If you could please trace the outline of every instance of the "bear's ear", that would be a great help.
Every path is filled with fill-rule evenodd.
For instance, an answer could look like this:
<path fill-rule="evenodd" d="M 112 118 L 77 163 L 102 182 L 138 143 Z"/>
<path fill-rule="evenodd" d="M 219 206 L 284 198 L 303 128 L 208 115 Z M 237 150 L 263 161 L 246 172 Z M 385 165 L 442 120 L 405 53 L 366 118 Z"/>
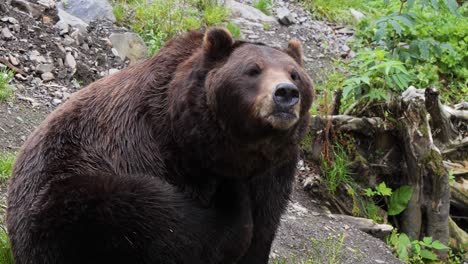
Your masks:
<path fill-rule="evenodd" d="M 213 28 L 208 30 L 205 34 L 203 44 L 203 48 L 206 54 L 211 58 L 216 59 L 223 58 L 229 55 L 235 42 L 231 35 L 227 30 L 220 28 Z"/>
<path fill-rule="evenodd" d="M 288 46 L 286 50 L 286 53 L 292 57 L 301 67 L 304 67 L 303 54 L 303 52 L 301 44 L 298 40 L 291 40 L 288 44 Z"/>

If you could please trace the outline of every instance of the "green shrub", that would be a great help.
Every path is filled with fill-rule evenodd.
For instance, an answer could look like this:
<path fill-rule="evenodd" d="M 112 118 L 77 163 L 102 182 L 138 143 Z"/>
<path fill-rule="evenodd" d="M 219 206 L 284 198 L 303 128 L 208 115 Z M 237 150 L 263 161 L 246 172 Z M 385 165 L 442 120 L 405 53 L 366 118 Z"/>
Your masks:
<path fill-rule="evenodd" d="M 225 7 L 212 0 L 153 0 L 155 1 L 137 0 L 128 1 L 124 0 L 117 0 L 113 2 L 114 7 L 113 11 L 118 22 L 130 28 L 141 36 L 148 46 L 150 55 L 154 54 L 158 50 L 164 45 L 165 41 L 173 37 L 177 34 L 188 30 L 199 29 L 203 26 L 216 26 L 226 21 L 229 15 L 230 11 Z"/>
<path fill-rule="evenodd" d="M 394 229 L 387 239 L 387 244 L 391 246 L 395 250 L 396 254 L 401 260 L 412 263 L 419 264 L 423 264 L 427 261 L 437 261 L 438 259 L 437 255 L 435 254 L 435 250 L 447 250 L 450 248 L 437 240 L 433 240 L 432 237 L 424 237 L 423 240 L 415 240 L 411 241 L 407 235 L 403 233 L 397 233 L 397 229 Z"/>
<path fill-rule="evenodd" d="M 331 0 L 303 0 L 307 9 L 311 10 L 314 17 L 320 19 L 324 19 L 335 22 L 339 22 L 353 24 L 356 22 L 351 14 L 350 9 L 351 8 L 355 9 L 363 13 L 372 19 L 387 14 L 398 7 L 398 3 L 394 1 L 386 1 L 390 3 L 386 4 L 384 0 L 370 0 L 366 1 L 356 0 L 339 1 Z"/>
<path fill-rule="evenodd" d="M 124 6 L 122 5 L 116 5 L 113 9 L 113 13 L 115 17 L 118 24 L 123 24 L 125 22 L 126 16 L 126 11 Z"/>
<path fill-rule="evenodd" d="M 15 159 L 15 155 L 10 153 L 0 153 L 0 183 L 3 183 L 9 179 L 11 175 Z"/>
<path fill-rule="evenodd" d="M 206 7 L 204 15 L 204 21 L 207 26 L 213 26 L 221 23 L 227 20 L 228 17 L 230 13 L 229 11 L 230 10 L 225 7 L 221 5 L 213 5 Z"/>
<path fill-rule="evenodd" d="M 332 156 L 333 160 L 329 161 L 322 155 L 321 160 L 321 164 L 323 175 L 324 180 L 328 190 L 333 195 L 341 184 L 348 184 L 352 183 L 352 179 L 348 172 L 348 162 L 349 164 L 347 153 L 344 147 L 338 144 L 332 145 Z"/>
<path fill-rule="evenodd" d="M 0 70 L 0 101 L 6 100 L 8 98 L 13 94 L 13 91 L 9 84 L 10 81 L 14 74 L 14 72 L 12 71 L 1 69 Z"/>
<path fill-rule="evenodd" d="M 259 10 L 263 12 L 263 13 L 267 15 L 271 15 L 271 7 L 272 5 L 271 0 L 257 0 L 253 2 L 253 7 L 254 7 Z"/>
<path fill-rule="evenodd" d="M 442 97 L 447 101 L 453 101 L 468 100 L 468 36 L 465 31 L 468 26 L 468 19 L 461 19 L 455 2 L 451 0 L 437 1 L 432 1 L 429 6 L 425 1 L 414 1 L 401 2 L 400 10 L 372 21 L 365 20 L 359 23 L 354 45 L 354 49 L 359 50 L 365 49 L 380 50 L 385 52 L 385 58 L 403 63 L 412 77 L 409 81 L 417 87 L 424 88 L 433 86 L 442 90 Z M 468 9 L 468 2 L 460 10 Z"/>
<path fill-rule="evenodd" d="M 228 23 L 226 26 L 226 27 L 230 33 L 231 33 L 233 37 L 238 39 L 239 38 L 241 37 L 241 32 L 240 27 L 233 23 Z"/>
<path fill-rule="evenodd" d="M 5 264 L 14 264 L 13 257 L 11 249 L 11 244 L 10 244 L 6 230 L 4 229 L 2 225 L 0 225 L 0 263 Z"/>

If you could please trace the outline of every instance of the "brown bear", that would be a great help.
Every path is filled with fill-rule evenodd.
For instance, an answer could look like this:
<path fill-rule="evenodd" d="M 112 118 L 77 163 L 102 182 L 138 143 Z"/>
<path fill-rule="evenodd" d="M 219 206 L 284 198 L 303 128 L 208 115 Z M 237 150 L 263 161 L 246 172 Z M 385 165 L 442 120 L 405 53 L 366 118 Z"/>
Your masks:
<path fill-rule="evenodd" d="M 284 51 L 261 44 L 234 40 L 226 30 L 214 28 L 204 33 L 189 32 L 168 42 L 153 58 L 96 82 L 81 90 L 49 116 L 36 130 L 25 143 L 15 165 L 8 196 L 7 225 L 16 264 L 72 264 L 239 263 L 267 263 L 272 242 L 290 193 L 298 157 L 298 143 L 306 128 L 313 93 L 311 80 L 304 70 L 301 45 L 293 40 Z"/>

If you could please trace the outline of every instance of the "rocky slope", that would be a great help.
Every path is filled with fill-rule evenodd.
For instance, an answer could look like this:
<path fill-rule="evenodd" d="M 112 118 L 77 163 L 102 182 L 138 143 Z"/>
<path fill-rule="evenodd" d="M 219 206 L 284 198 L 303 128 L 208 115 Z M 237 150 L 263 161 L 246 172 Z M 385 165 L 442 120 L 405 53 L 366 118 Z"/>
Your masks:
<path fill-rule="evenodd" d="M 116 20 L 109 11 L 109 3 L 105 1 L 78 0 L 79 4 L 70 6 L 50 0 L 8 0 L 0 4 L 0 68 L 8 68 L 17 71 L 11 85 L 15 88 L 13 98 L 5 102 L 0 102 L 0 151 L 16 152 L 28 135 L 52 110 L 68 99 L 71 94 L 91 82 L 114 72 L 145 57 L 146 53 L 145 44 L 133 33 L 123 33 L 128 30 L 116 26 L 111 22 Z M 393 257 L 384 242 L 360 231 L 353 223 L 331 215 L 321 208 L 318 202 L 303 190 L 301 180 L 318 174 L 302 163 L 291 202 L 284 217 L 271 254 L 272 260 L 290 259 L 288 263 L 298 263 L 302 259 L 327 255 L 327 241 L 336 246 L 338 263 L 401 263 Z M 242 38 L 253 41 L 263 42 L 273 46 L 285 46 L 290 39 L 295 38 L 301 40 L 304 46 L 306 66 L 311 76 L 319 79 L 330 66 L 333 58 L 352 56 L 346 43 L 354 32 L 344 27 L 310 19 L 311 15 L 296 2 L 280 1 L 275 2 L 274 10 L 275 16 L 267 16 L 250 6 L 248 2 L 238 2 L 229 0 L 225 3 L 232 11 L 231 20 L 241 27 Z"/>

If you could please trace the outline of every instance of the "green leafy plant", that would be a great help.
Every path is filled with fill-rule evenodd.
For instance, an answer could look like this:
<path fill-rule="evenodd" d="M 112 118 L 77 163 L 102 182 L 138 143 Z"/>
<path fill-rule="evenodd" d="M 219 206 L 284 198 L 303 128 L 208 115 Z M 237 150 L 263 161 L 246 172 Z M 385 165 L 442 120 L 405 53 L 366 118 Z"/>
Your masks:
<path fill-rule="evenodd" d="M 424 237 L 422 241 L 416 240 L 411 241 L 407 235 L 403 233 L 397 233 L 396 228 L 390 235 L 387 239 L 387 244 L 391 246 L 395 251 L 396 254 L 401 260 L 413 263 L 419 263 L 423 264 L 425 260 L 435 261 L 439 259 L 433 250 L 447 250 L 450 248 L 437 240 L 433 240 L 432 237 Z"/>
<path fill-rule="evenodd" d="M 381 196 L 391 196 L 392 194 L 392 189 L 386 186 L 385 182 L 381 182 L 376 188 L 375 186 L 375 190 L 373 190 L 370 188 L 364 189 L 365 193 L 366 196 L 371 197 L 378 195 Z"/>
<path fill-rule="evenodd" d="M 0 225 L 0 263 L 5 264 L 14 264 L 13 253 L 12 255 L 11 247 L 6 230 L 4 229 L 2 225 Z"/>
<path fill-rule="evenodd" d="M 13 91 L 9 84 L 10 81 L 14 74 L 14 72 L 12 71 L 7 70 L 3 69 L 0 69 L 0 101 L 5 100 L 10 97 L 13 93 Z"/>
<path fill-rule="evenodd" d="M 372 101 L 387 100 L 390 92 L 400 92 L 405 90 L 413 80 L 414 76 L 409 73 L 404 64 L 400 61 L 392 59 L 389 52 L 379 49 L 369 51 L 363 50 L 350 62 L 349 67 L 351 74 L 343 83 L 343 96 L 345 99 L 351 96 L 354 101 L 363 98 Z"/>
<path fill-rule="evenodd" d="M 329 192 L 333 194 L 341 184 L 348 183 L 348 184 L 352 182 L 352 180 L 348 172 L 348 157 L 346 151 L 343 146 L 336 144 L 332 146 L 333 160 L 331 161 L 326 160 L 322 154 L 321 162 L 323 175 L 326 185 Z"/>
<path fill-rule="evenodd" d="M 228 23 L 226 26 L 226 27 L 230 33 L 231 33 L 234 38 L 240 38 L 241 36 L 241 32 L 240 27 L 233 23 Z"/>
<path fill-rule="evenodd" d="M 116 5 L 113 9 L 113 13 L 116 19 L 117 23 L 121 24 L 125 22 L 126 16 L 126 11 L 124 6 L 122 5 Z"/>
<path fill-rule="evenodd" d="M 231 11 L 216 1 L 210 0 L 156 0 L 152 1 L 140 0 L 118 0 L 113 2 L 114 6 L 113 11 L 118 22 L 130 28 L 141 36 L 146 43 L 149 49 L 149 53 L 153 54 L 162 47 L 167 40 L 173 37 L 177 34 L 189 30 L 198 29 L 204 26 L 214 26 L 226 21 Z"/>
<path fill-rule="evenodd" d="M 253 2 L 253 7 L 254 7 L 259 10 L 263 12 L 263 13 L 267 15 L 271 15 L 271 7 L 272 5 L 271 0 L 257 0 Z"/>
<path fill-rule="evenodd" d="M 308 257 L 303 258 L 299 258 L 295 256 L 292 256 L 286 259 L 276 259 L 272 260 L 272 264 L 323 264 L 321 263 L 334 264 L 345 263 L 343 251 L 344 248 L 345 236 L 344 234 L 340 234 L 336 236 L 330 235 L 324 239 L 311 238 L 311 248 L 308 254 L 307 253 Z"/>
<path fill-rule="evenodd" d="M 419 1 L 411 0 L 407 1 L 390 1 L 394 3 L 399 3 L 399 8 L 394 12 L 371 21 L 365 20 L 359 22 L 353 47 L 356 50 L 366 49 L 375 50 L 385 50 L 387 59 L 402 62 L 412 78 L 407 82 L 422 88 L 434 86 L 444 91 L 441 96 L 446 100 L 458 101 L 462 99 L 468 100 L 468 38 L 466 34 L 466 28 L 468 28 L 468 20 L 460 18 L 460 11 L 468 9 L 467 2 L 459 9 L 455 0 L 428 1 L 423 0 Z M 406 85 L 403 80 L 393 79 L 398 84 Z"/>
<path fill-rule="evenodd" d="M 3 183 L 10 178 L 12 171 L 13 166 L 15 159 L 15 155 L 10 153 L 0 153 L 0 183 Z"/>
<path fill-rule="evenodd" d="M 204 16 L 204 20 L 206 24 L 206 25 L 211 26 L 219 24 L 227 20 L 228 17 L 230 13 L 229 9 L 228 9 L 222 5 L 216 5 L 213 5 L 206 7 Z"/>
<path fill-rule="evenodd" d="M 411 186 L 405 186 L 407 185 L 403 186 L 402 186 L 397 189 L 391 194 L 389 202 L 388 215 L 397 215 L 404 211 L 406 208 L 412 196 L 413 190 Z"/>

